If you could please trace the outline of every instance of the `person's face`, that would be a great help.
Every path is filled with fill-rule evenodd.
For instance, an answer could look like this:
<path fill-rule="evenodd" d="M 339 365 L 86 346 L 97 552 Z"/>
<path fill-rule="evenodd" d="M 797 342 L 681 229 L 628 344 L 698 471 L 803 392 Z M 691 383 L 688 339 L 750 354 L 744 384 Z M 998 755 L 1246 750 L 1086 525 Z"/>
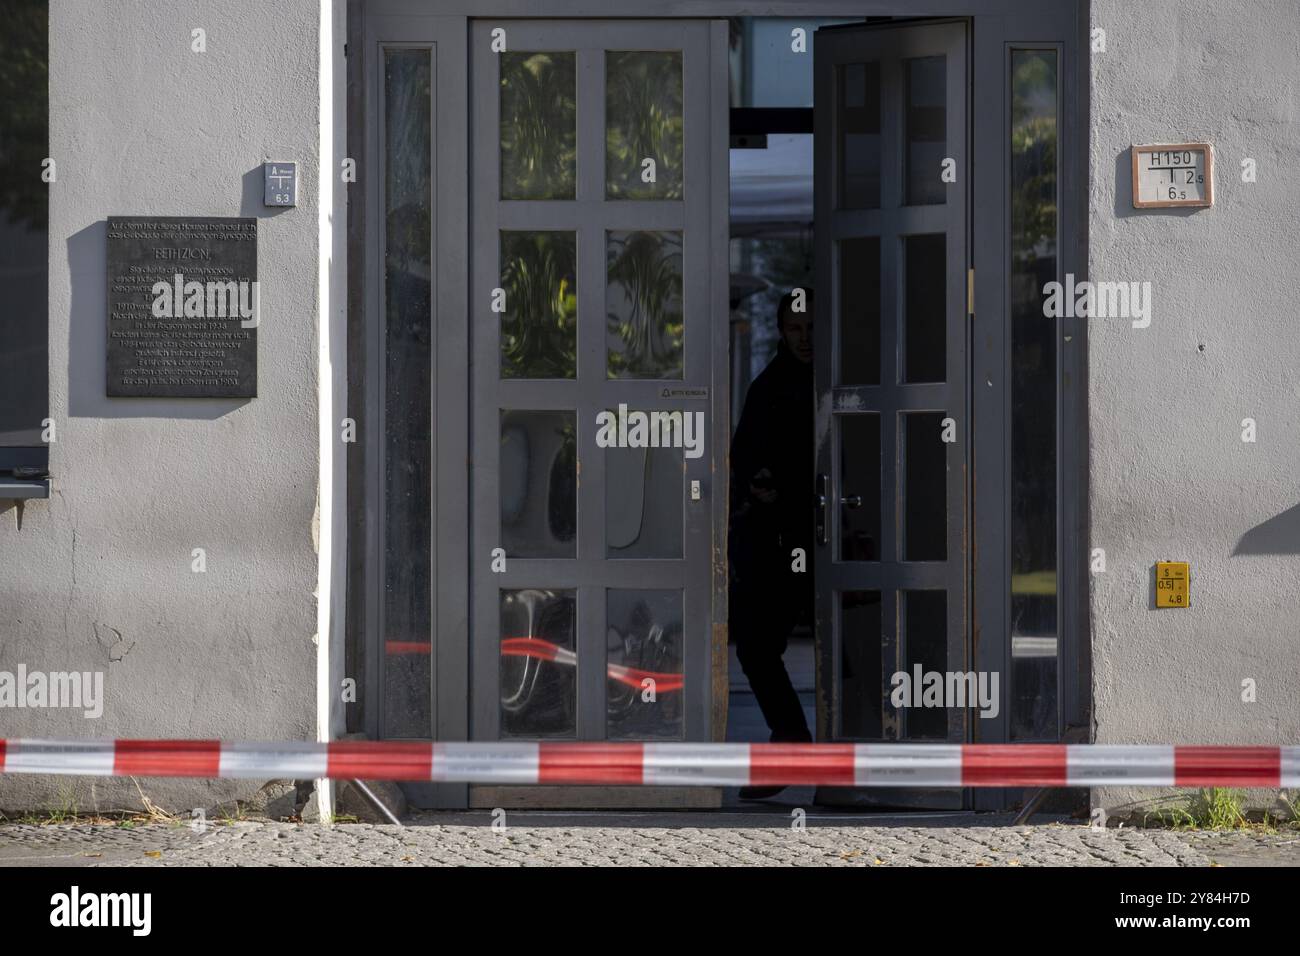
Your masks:
<path fill-rule="evenodd" d="M 787 347 L 799 362 L 808 363 L 813 359 L 812 343 L 813 328 L 812 321 L 812 316 L 810 312 L 789 312 L 785 317 L 782 327 L 782 335 Z"/>

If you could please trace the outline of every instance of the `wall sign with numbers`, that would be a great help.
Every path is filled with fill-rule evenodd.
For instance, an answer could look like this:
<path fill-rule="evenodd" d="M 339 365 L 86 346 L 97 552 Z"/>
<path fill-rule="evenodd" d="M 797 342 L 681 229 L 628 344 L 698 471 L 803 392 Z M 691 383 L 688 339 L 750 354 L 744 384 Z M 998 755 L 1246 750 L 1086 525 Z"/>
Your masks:
<path fill-rule="evenodd" d="M 1131 150 L 1132 166 L 1133 204 L 1135 208 L 1170 207 L 1207 207 L 1213 204 L 1212 146 L 1207 143 L 1184 143 L 1182 144 L 1134 145 Z"/>
<path fill-rule="evenodd" d="M 1184 608 L 1190 606 L 1189 573 L 1189 562 L 1156 562 L 1156 607 L 1165 607 Z"/>

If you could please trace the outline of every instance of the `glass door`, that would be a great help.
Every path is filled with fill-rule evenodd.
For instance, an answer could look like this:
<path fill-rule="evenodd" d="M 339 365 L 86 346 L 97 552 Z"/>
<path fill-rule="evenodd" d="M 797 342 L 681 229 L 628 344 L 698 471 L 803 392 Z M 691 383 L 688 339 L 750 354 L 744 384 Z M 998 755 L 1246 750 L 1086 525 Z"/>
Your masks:
<path fill-rule="evenodd" d="M 714 414 L 713 326 L 719 290 L 725 290 L 725 249 L 710 234 L 716 164 L 711 156 L 727 142 L 711 132 L 710 24 L 704 21 L 477 21 L 471 38 L 471 548 L 471 734 L 473 739 L 708 740 L 711 660 Z"/>
<path fill-rule="evenodd" d="M 968 411 L 967 307 L 968 87 L 965 23 L 898 27 L 835 27 L 816 33 L 815 206 L 819 293 L 816 302 L 816 341 L 815 375 L 818 407 L 817 534 L 818 739 L 876 742 L 960 742 L 966 739 L 967 704 L 955 705 L 952 690 L 967 687 L 968 648 L 967 467 L 971 435 Z M 883 790 L 882 803 L 940 807 L 960 806 L 961 790 L 914 792 Z"/>

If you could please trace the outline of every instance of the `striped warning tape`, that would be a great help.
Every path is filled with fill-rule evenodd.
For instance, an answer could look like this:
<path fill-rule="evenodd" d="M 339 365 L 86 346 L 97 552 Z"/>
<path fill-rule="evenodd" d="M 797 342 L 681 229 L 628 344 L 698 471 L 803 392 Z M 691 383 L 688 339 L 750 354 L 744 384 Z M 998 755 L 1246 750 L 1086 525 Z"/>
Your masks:
<path fill-rule="evenodd" d="M 1300 747 L 1129 745 L 769 744 L 522 742 L 451 743 L 350 741 L 332 742 L 228 742 L 193 740 L 78 740 L 0 739 L 0 772 L 116 776 L 162 776 L 253 779 L 321 778 L 517 784 L 722 786 L 783 785 L 946 787 L 1051 787 L 1099 785 L 1277 787 L 1300 786 Z"/>

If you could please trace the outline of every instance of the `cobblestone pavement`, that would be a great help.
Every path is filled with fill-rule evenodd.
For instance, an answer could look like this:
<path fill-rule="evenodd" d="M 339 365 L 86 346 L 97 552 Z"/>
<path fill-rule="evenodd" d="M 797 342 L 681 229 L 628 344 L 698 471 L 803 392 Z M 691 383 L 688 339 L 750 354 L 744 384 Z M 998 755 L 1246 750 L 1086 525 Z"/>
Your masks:
<path fill-rule="evenodd" d="M 184 821 L 173 824 L 0 825 L 0 866 L 337 865 L 645 865 L 1020 866 L 1047 865 L 1111 866 L 1300 865 L 1300 832 L 1185 832 L 1123 828 L 1098 831 L 1063 819 L 1014 828 L 1004 816 L 856 818 L 808 815 L 805 830 L 792 829 L 789 818 L 775 814 L 707 813 L 637 813 L 545 814 L 509 813 L 504 831 L 493 830 L 488 813 L 424 813 L 413 816 L 406 827 L 355 824 L 325 825 L 264 822 L 213 823 L 198 833 Z"/>

